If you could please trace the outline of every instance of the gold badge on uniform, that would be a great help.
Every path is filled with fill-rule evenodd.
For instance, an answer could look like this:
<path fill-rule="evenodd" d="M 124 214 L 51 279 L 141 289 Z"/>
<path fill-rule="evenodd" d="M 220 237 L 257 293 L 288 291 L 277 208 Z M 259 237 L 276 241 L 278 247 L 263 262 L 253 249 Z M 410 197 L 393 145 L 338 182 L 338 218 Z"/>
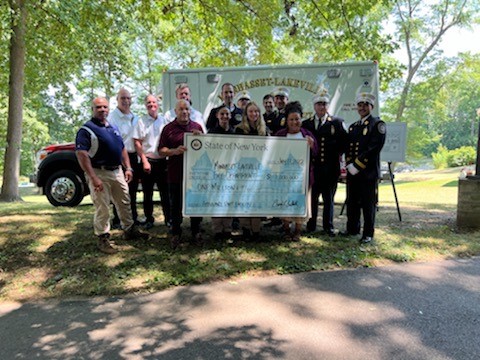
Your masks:
<path fill-rule="evenodd" d="M 363 133 L 364 136 L 367 135 L 368 132 L 368 128 L 364 128 Z"/>
<path fill-rule="evenodd" d="M 332 124 L 331 129 L 331 135 L 334 135 L 335 133 L 335 128 Z"/>
<path fill-rule="evenodd" d="M 281 123 L 280 121 L 280 126 L 283 126 L 281 127 L 285 126 L 285 118 L 282 118 Z"/>

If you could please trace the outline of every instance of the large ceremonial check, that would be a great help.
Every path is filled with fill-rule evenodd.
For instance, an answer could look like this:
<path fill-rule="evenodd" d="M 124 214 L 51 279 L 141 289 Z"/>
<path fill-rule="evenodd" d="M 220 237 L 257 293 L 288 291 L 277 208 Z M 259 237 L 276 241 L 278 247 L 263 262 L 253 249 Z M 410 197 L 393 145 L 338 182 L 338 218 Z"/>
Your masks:
<path fill-rule="evenodd" d="M 240 135 L 195 135 L 187 133 L 184 140 L 187 150 L 184 154 L 183 211 L 185 216 L 202 216 L 225 217 L 231 216 L 246 217 L 272 216 L 283 217 L 304 217 L 307 213 L 308 178 L 309 170 L 309 148 L 306 140 L 281 137 L 248 136 Z"/>

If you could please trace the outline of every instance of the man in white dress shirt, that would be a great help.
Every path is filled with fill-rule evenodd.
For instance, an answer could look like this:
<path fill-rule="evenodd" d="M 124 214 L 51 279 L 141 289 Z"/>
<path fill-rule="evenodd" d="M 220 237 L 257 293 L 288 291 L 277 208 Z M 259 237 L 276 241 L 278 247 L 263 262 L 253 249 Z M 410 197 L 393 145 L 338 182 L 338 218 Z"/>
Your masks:
<path fill-rule="evenodd" d="M 185 100 L 192 104 L 191 97 L 191 93 L 188 84 L 184 83 L 180 83 L 176 89 L 176 97 L 177 101 L 181 99 Z M 204 133 L 207 133 L 203 116 L 200 112 L 192 107 L 190 107 L 190 120 L 197 123 L 201 125 Z M 167 124 L 172 121 L 176 118 L 175 109 L 173 108 L 164 114 L 164 116 Z"/>
<path fill-rule="evenodd" d="M 112 125 L 117 127 L 121 135 L 130 160 L 131 167 L 133 170 L 133 176 L 132 180 L 129 184 L 129 192 L 131 200 L 132 217 L 135 223 L 138 223 L 137 216 L 136 197 L 139 181 L 139 176 L 141 169 L 139 165 L 138 157 L 135 148 L 133 137 L 133 130 L 139 120 L 131 111 L 132 98 L 130 93 L 126 88 L 121 88 L 117 95 L 117 108 L 111 112 L 108 117 L 108 122 Z M 114 218 L 112 222 L 112 227 L 117 228 L 119 227 L 119 221 L 115 208 L 114 210 Z"/>
<path fill-rule="evenodd" d="M 133 131 L 133 136 L 136 150 L 141 162 L 141 171 L 142 187 L 144 196 L 143 207 L 146 220 L 145 228 L 150 230 L 154 225 L 155 219 L 153 215 L 153 192 L 154 184 L 156 184 L 160 194 L 161 203 L 166 225 L 170 225 L 170 208 L 168 192 L 167 175 L 167 160 L 158 153 L 158 145 L 161 131 L 166 123 L 164 118 L 158 112 L 158 102 L 156 97 L 150 94 L 146 96 L 145 103 L 147 114 L 138 120 L 137 124 Z"/>

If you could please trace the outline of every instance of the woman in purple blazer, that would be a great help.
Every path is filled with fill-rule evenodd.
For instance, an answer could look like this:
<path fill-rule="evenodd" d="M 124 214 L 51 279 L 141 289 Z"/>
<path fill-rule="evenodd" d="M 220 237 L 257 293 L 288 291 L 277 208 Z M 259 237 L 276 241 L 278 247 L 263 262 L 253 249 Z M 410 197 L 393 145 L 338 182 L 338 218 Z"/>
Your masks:
<path fill-rule="evenodd" d="M 305 138 L 307 141 L 311 152 L 309 168 L 309 187 L 308 185 L 309 193 L 314 180 L 312 159 L 317 155 L 318 149 L 314 135 L 308 130 L 301 127 L 302 123 L 303 111 L 301 104 L 297 101 L 295 101 L 287 104 L 286 108 L 285 108 L 287 127 L 278 131 L 274 136 L 281 136 L 294 139 Z M 301 228 L 306 218 L 300 217 L 288 217 L 282 219 L 286 239 L 296 241 L 300 241 Z M 310 193 L 307 197 L 307 219 L 309 218 L 310 208 Z M 292 223 L 296 224 L 292 234 L 291 227 Z"/>

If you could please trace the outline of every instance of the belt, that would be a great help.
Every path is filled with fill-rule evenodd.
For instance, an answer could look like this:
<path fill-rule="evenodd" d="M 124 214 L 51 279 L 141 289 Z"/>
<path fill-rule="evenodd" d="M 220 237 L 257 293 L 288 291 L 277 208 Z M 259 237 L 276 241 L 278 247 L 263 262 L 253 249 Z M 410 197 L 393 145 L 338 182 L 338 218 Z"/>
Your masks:
<path fill-rule="evenodd" d="M 93 165 L 95 166 L 91 166 L 94 168 L 104 170 L 112 171 L 117 170 L 119 169 L 119 165 L 115 166 L 109 166 Z"/>

